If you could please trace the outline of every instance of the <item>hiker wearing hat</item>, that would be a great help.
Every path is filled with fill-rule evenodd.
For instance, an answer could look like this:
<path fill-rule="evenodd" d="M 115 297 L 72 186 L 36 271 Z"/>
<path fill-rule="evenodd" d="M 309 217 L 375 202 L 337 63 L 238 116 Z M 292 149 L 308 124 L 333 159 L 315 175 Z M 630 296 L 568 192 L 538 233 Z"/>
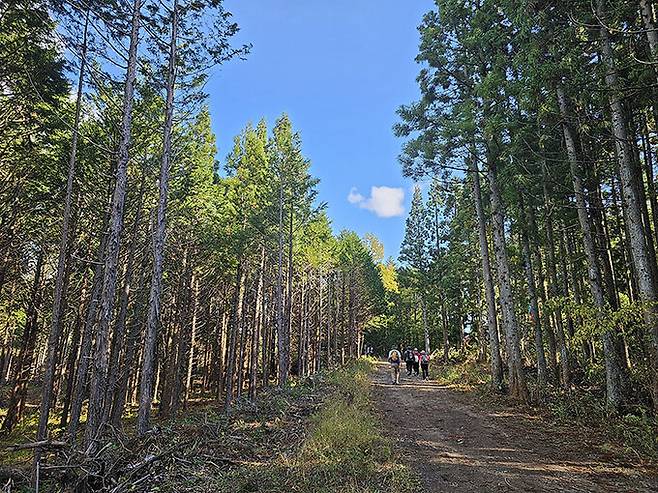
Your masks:
<path fill-rule="evenodd" d="M 395 347 L 389 351 L 388 357 L 388 361 L 391 366 L 392 376 L 392 382 L 394 385 L 399 384 L 400 370 L 400 365 L 402 357 L 399 351 Z"/>

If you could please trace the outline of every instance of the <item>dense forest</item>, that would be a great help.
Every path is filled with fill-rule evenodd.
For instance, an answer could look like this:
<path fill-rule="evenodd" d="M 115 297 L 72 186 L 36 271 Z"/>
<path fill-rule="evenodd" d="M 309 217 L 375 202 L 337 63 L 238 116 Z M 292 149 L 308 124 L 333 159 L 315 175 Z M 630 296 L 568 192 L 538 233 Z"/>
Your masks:
<path fill-rule="evenodd" d="M 358 355 L 363 342 L 361 328 L 382 302 L 383 288 L 368 244 L 349 230 L 334 236 L 323 204 L 317 202 L 317 180 L 309 174 L 310 160 L 303 154 L 301 138 L 285 114 L 270 126 L 264 121 L 246 125 L 223 162 L 219 162 L 203 87 L 213 67 L 247 57 L 250 47 L 230 44 L 239 28 L 219 1 L 123 2 L 10 0 L 0 6 L 0 114 L 0 331 L 0 385 L 6 392 L 1 430 L 8 434 L 33 413 L 28 404 L 30 388 L 39 381 L 40 402 L 35 444 L 62 435 L 81 442 L 89 452 L 99 448 L 108 429 L 120 428 L 127 409 L 138 409 L 137 433 L 148 432 L 155 399 L 159 418 L 176 417 L 192 399 L 206 398 L 227 409 L 236 397 L 254 398 L 259 388 L 285 385 L 290 374 L 300 378 Z"/>
<path fill-rule="evenodd" d="M 334 229 L 297 129 L 285 113 L 275 121 L 248 122 L 221 158 L 211 124 L 206 85 L 214 70 L 248 62 L 251 46 L 234 42 L 240 27 L 221 0 L 5 0 L 0 6 L 0 437 L 21 437 L 37 478 L 55 451 L 68 446 L 96 460 L 122 432 L 144 440 L 158 423 L 172 422 L 200 403 L 230 415 L 237 403 L 252 402 L 269 389 L 289 389 L 358 358 L 367 348 L 384 357 L 391 348 L 418 347 L 432 353 L 433 365 L 452 365 L 471 359 L 488 369 L 487 386 L 517 402 L 549 407 L 551 399 L 588 395 L 605 411 L 602 420 L 630 414 L 652 423 L 658 407 L 658 195 L 655 174 L 658 156 L 658 29 L 654 1 L 437 0 L 420 25 L 418 100 L 400 107 L 393 132 L 403 143 L 399 159 L 403 175 L 415 183 L 399 258 L 385 258 L 383 245 L 374 235 Z M 358 404 L 366 415 L 371 407 L 365 399 Z M 346 413 L 355 397 L 348 393 Z"/>
<path fill-rule="evenodd" d="M 656 78 L 658 39 L 653 2 L 465 1 L 437 1 L 437 11 L 428 12 L 419 28 L 421 42 L 417 60 L 422 68 L 417 78 L 422 98 L 401 108 L 394 132 L 407 139 L 400 157 L 403 174 L 421 182 L 414 195 L 401 254 L 398 324 L 406 331 L 405 339 L 420 345 L 429 336 L 448 362 L 451 347 L 476 346 L 481 360 L 489 359 L 491 384 L 523 401 L 542 399 L 548 388 L 595 389 L 610 411 L 658 409 L 658 270 L 656 260 L 658 213 L 655 179 L 657 121 Z"/>

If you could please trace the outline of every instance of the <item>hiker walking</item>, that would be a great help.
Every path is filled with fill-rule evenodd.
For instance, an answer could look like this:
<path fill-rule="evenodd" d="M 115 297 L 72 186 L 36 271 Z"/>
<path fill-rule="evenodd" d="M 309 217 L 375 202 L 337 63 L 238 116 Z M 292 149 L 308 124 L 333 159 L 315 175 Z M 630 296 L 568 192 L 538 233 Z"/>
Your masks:
<path fill-rule="evenodd" d="M 423 350 L 420 354 L 420 364 L 422 372 L 422 376 L 423 380 L 425 380 L 429 379 L 429 369 L 430 355 L 426 353 L 427 352 Z"/>
<path fill-rule="evenodd" d="M 399 384 L 400 371 L 401 355 L 399 351 L 395 347 L 389 351 L 388 357 L 388 361 L 391 366 L 392 376 L 392 384 Z"/>
<path fill-rule="evenodd" d="M 417 348 L 413 348 L 413 371 L 415 376 L 419 376 L 420 370 L 419 366 L 420 364 L 420 353 Z"/>
<path fill-rule="evenodd" d="M 412 350 L 411 347 L 407 347 L 404 353 L 404 358 L 406 365 L 407 376 L 411 376 L 411 375 L 413 371 L 414 355 Z"/>

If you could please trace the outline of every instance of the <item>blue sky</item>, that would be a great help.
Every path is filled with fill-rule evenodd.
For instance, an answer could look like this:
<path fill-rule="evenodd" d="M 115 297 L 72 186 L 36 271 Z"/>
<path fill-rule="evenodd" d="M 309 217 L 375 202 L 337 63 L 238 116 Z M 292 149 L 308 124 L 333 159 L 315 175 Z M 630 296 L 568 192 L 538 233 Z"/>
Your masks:
<path fill-rule="evenodd" d="M 415 78 L 420 67 L 414 62 L 419 40 L 416 28 L 424 14 L 434 4 L 429 0 L 226 0 L 225 5 L 242 28 L 236 42 L 253 44 L 252 52 L 245 61 L 232 61 L 212 76 L 207 89 L 210 95 L 209 105 L 219 149 L 219 158 L 222 162 L 231 147 L 233 137 L 249 122 L 257 122 L 262 116 L 271 124 L 283 111 L 288 114 L 302 138 L 304 153 L 312 162 L 312 174 L 320 178 L 319 200 L 328 203 L 328 213 L 335 231 L 351 229 L 362 235 L 369 232 L 378 236 L 384 244 L 387 256 L 397 257 L 411 196 L 412 182 L 402 177 L 397 159 L 402 142 L 393 136 L 391 128 L 396 119 L 395 111 L 399 105 L 408 103 L 419 97 Z"/>

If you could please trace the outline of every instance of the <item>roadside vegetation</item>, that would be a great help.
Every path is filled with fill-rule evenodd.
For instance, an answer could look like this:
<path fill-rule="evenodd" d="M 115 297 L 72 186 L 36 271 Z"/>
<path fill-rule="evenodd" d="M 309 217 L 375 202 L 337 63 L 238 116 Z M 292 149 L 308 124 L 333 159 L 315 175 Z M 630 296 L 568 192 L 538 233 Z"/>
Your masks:
<path fill-rule="evenodd" d="M 142 440 L 134 438 L 134 418 L 125 421 L 125 434 L 116 434 L 96 457 L 85 457 L 80 452 L 61 451 L 51 458 L 52 467 L 42 491 L 56 491 L 60 488 L 88 489 L 94 491 L 212 492 L 217 491 L 254 492 L 373 492 L 393 490 L 405 493 L 413 491 L 419 485 L 406 467 L 398 463 L 392 441 L 387 438 L 371 404 L 369 375 L 373 368 L 372 360 L 358 359 L 339 369 L 321 372 L 311 377 L 292 381 L 284 390 L 270 389 L 253 401 L 243 400 L 236 402 L 230 413 L 219 412 L 216 406 L 206 404 L 193 407 L 176 420 L 168 422 L 156 422 L 153 430 Z M 15 492 L 29 483 L 30 451 L 4 453 L 3 463 L 22 464 L 22 469 L 13 469 L 13 479 L 3 478 L 3 485 L 12 484 Z M 3 441 L 3 450 L 12 440 Z"/>

